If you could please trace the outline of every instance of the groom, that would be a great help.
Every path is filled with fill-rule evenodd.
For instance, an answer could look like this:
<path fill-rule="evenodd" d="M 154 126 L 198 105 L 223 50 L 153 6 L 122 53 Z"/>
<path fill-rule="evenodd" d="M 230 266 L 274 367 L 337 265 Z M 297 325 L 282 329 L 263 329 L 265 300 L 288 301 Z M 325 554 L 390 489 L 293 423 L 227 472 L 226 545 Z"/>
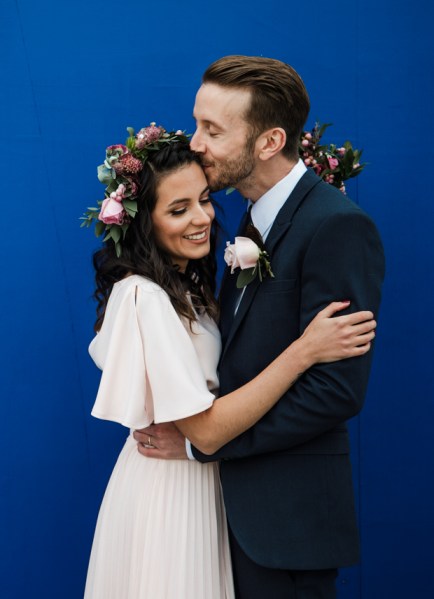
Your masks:
<path fill-rule="evenodd" d="M 212 191 L 232 186 L 252 202 L 251 218 L 264 240 L 275 278 L 256 279 L 241 292 L 236 287 L 237 273 L 226 271 L 221 289 L 221 330 L 223 347 L 219 373 L 222 396 L 252 379 L 300 334 L 320 309 L 333 300 L 351 299 L 351 311 L 363 309 L 378 313 L 385 261 L 378 233 L 370 218 L 338 190 L 320 180 L 298 157 L 298 139 L 309 112 L 309 99 L 302 80 L 290 66 L 274 59 L 228 55 L 207 68 L 193 108 L 197 127 L 190 146 L 199 153 Z M 230 531 L 235 583 L 238 599 L 257 599 L 267 596 L 276 599 L 333 599 L 337 568 L 357 563 L 359 553 L 346 422 L 362 409 L 368 378 L 372 353 L 363 357 L 312 367 L 261 421 L 210 457 L 192 448 L 194 458 L 200 461 L 220 460 L 222 485 Z M 158 449 L 139 448 L 144 455 L 169 458 L 185 456 L 179 435 L 168 425 L 156 425 L 135 436 L 141 442 L 151 441 Z"/>

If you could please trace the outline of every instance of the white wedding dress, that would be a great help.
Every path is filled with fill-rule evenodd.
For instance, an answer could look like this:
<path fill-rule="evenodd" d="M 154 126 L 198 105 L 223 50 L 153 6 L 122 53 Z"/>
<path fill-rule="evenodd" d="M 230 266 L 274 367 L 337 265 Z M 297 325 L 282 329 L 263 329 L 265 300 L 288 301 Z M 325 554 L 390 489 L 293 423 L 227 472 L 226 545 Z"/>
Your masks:
<path fill-rule="evenodd" d="M 188 460 L 161 460 L 142 457 L 138 452 L 136 443 L 130 433 L 120 454 L 110 479 L 100 510 L 93 543 L 86 584 L 85 599 L 233 599 L 234 595 L 226 523 L 217 463 L 203 464 Z M 142 428 L 150 424 L 180 419 L 200 412 L 212 405 L 218 385 L 216 371 L 220 350 L 220 337 L 215 323 L 205 315 L 201 315 L 191 331 L 188 323 L 184 323 L 175 312 L 166 293 L 154 283 L 140 276 L 133 275 L 115 284 L 109 299 L 102 328 L 90 345 L 91 356 L 103 372 L 97 397 L 92 413 L 95 417 L 116 421 L 131 429 Z"/>

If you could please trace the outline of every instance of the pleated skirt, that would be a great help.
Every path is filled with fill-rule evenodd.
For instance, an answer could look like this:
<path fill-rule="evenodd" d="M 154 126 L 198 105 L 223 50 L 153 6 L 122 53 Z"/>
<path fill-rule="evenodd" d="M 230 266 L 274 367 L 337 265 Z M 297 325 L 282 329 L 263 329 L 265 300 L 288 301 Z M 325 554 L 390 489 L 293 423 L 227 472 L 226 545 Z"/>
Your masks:
<path fill-rule="evenodd" d="M 234 599 L 226 520 L 217 463 L 203 464 L 188 460 L 159 460 L 143 457 L 138 453 L 135 440 L 129 436 L 120 454 L 107 487 L 99 513 L 90 559 L 84 599 Z"/>

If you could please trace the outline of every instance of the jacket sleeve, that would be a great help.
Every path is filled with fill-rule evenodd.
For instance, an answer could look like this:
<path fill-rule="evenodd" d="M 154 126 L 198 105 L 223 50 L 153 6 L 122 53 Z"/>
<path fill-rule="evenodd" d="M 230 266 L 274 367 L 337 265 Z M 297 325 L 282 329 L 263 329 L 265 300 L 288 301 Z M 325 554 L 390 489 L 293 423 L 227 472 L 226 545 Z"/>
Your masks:
<path fill-rule="evenodd" d="M 372 358 L 372 350 L 364 356 L 327 364 L 316 365 L 303 375 L 297 382 L 257 424 L 210 456 L 206 456 L 193 447 L 193 455 L 202 462 L 220 459 L 231 459 L 294 449 L 334 429 L 340 424 L 359 413 L 363 405 Z M 362 211 L 353 213 L 333 215 L 323 222 L 312 238 L 305 254 L 301 271 L 300 334 L 318 312 L 331 301 L 347 299 L 351 300 L 350 312 L 371 309 L 377 319 L 379 309 L 382 283 L 384 276 L 384 256 L 381 242 L 374 224 Z"/>

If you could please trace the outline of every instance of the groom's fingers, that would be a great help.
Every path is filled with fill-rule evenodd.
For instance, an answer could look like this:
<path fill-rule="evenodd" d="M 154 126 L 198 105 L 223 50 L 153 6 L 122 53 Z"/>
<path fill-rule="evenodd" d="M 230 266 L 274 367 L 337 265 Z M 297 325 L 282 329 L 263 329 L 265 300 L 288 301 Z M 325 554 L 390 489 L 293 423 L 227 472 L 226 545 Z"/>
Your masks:
<path fill-rule="evenodd" d="M 133 435 L 138 444 L 138 450 L 143 456 L 163 459 L 186 459 L 187 457 L 185 446 L 185 438 L 176 427 L 173 423 L 165 423 L 148 426 L 146 429 L 136 430 Z"/>
<path fill-rule="evenodd" d="M 135 440 L 139 443 L 144 444 L 153 445 L 152 438 L 153 437 L 150 433 L 151 427 L 146 428 L 148 429 L 143 429 L 134 431 L 133 436 Z"/>
<path fill-rule="evenodd" d="M 161 449 L 157 447 L 152 447 L 139 443 L 137 444 L 138 451 L 141 455 L 149 458 L 164 459 L 188 459 L 187 454 L 185 448 L 185 444 L 180 448 L 169 448 Z"/>
<path fill-rule="evenodd" d="M 134 439 L 138 442 L 144 444 L 151 446 L 157 446 L 157 438 L 160 438 L 165 435 L 167 436 L 176 427 L 171 423 L 166 423 L 162 424 L 152 424 L 142 429 L 135 430 L 133 434 Z"/>

